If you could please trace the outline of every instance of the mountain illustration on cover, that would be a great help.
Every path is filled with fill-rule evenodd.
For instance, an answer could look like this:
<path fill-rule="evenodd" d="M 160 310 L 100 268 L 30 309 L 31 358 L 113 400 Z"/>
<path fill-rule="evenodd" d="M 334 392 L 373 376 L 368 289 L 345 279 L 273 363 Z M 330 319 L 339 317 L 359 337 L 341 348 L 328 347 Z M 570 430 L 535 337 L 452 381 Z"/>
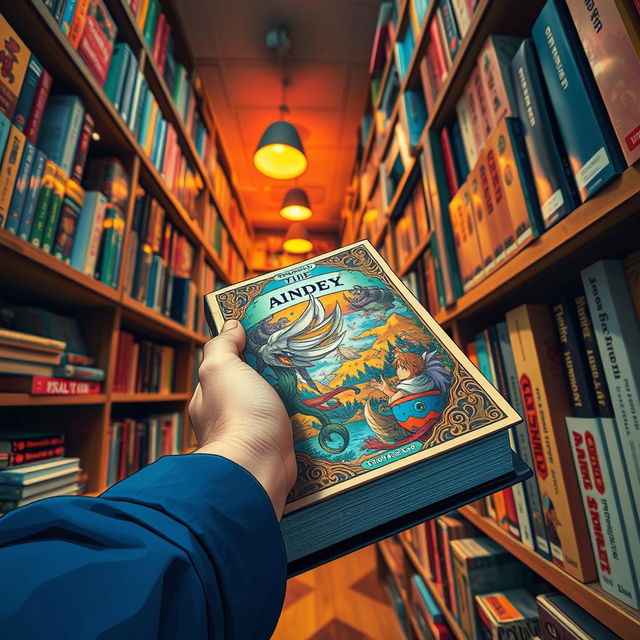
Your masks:
<path fill-rule="evenodd" d="M 231 317 L 241 321 L 247 333 L 246 361 L 266 378 L 279 393 L 291 418 L 298 466 L 298 480 L 287 502 L 289 511 L 444 450 L 456 442 L 517 423 L 520 418 L 479 374 L 389 269 L 366 240 L 306 262 L 207 295 L 208 310 L 218 328 Z"/>

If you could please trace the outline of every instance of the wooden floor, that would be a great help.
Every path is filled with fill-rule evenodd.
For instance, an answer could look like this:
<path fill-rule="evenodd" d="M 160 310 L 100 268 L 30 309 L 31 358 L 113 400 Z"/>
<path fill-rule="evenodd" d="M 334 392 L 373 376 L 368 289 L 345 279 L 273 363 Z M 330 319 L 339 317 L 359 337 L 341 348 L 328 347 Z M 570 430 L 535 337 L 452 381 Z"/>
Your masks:
<path fill-rule="evenodd" d="M 401 640 L 403 636 L 387 595 L 377 580 L 374 547 L 369 547 L 289 580 L 283 611 L 272 640 Z"/>

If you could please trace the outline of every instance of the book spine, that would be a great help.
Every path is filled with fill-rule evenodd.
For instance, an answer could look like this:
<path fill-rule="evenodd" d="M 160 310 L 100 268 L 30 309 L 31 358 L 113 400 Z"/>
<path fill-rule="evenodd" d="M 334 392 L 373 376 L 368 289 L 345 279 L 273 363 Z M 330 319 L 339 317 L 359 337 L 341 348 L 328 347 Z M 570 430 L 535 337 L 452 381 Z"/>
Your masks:
<path fill-rule="evenodd" d="M 51 252 L 57 229 L 65 191 L 65 174 L 58 168 L 53 188 L 46 217 L 46 221 L 43 233 L 41 248 L 48 253 L 52 253 Z"/>
<path fill-rule="evenodd" d="M 43 435 L 33 437 L 29 436 L 22 438 L 13 438 L 8 440 L 2 439 L 2 443 L 8 445 L 10 448 L 12 453 L 19 453 L 29 451 L 37 451 L 46 448 L 51 448 L 56 446 L 60 446 L 64 444 L 64 435 Z"/>
<path fill-rule="evenodd" d="M 460 46 L 461 36 L 454 15 L 454 11 L 452 5 L 451 0 L 443 0 L 441 3 L 442 21 L 444 30 L 444 34 L 449 56 L 452 61 L 455 57 Z"/>
<path fill-rule="evenodd" d="M 90 143 L 95 123 L 91 115 L 86 111 L 84 118 L 78 143 L 74 159 L 72 165 L 72 169 L 71 178 L 79 185 L 81 184 Z"/>
<path fill-rule="evenodd" d="M 100 368 L 66 364 L 61 366 L 54 367 L 53 377 L 100 382 L 104 381 L 105 377 L 105 371 Z"/>
<path fill-rule="evenodd" d="M 580 486 L 600 583 L 604 590 L 637 610 L 640 606 L 640 590 L 625 532 L 633 524 L 624 522 L 617 497 L 617 492 L 609 463 L 606 444 L 603 438 L 602 431 L 603 425 L 598 417 L 590 418 L 567 417 L 566 422 L 572 448 L 574 463 Z"/>
<path fill-rule="evenodd" d="M 2 45 L 2 73 L 0 77 L 0 110 L 9 120 L 13 120 L 21 89 L 28 69 L 30 57 L 30 51 L 5 18 L 0 15 L 0 41 Z"/>
<path fill-rule="evenodd" d="M 168 47 L 171 31 L 171 26 L 167 20 L 163 26 L 162 37 L 159 47 L 158 56 L 156 60 L 160 72 L 163 76 L 165 72 L 165 66 L 167 57 Z"/>
<path fill-rule="evenodd" d="M 68 36 L 70 32 L 71 26 L 77 6 L 78 0 L 66 0 L 66 3 L 60 17 L 59 24 L 61 30 L 65 36 Z"/>
<path fill-rule="evenodd" d="M 608 120 L 583 53 L 578 37 L 572 24 L 565 5 L 558 0 L 548 0 L 533 27 L 532 36 L 541 65 L 542 72 L 559 125 L 582 202 L 591 197 L 622 170 L 624 162 L 614 137 L 614 133 Z"/>
<path fill-rule="evenodd" d="M 45 70 L 42 71 L 39 82 L 30 113 L 25 126 L 25 133 L 27 140 L 33 144 L 37 142 L 46 105 L 52 85 L 52 76 Z"/>
<path fill-rule="evenodd" d="M 473 168 L 477 160 L 478 152 L 470 120 L 466 101 L 463 96 L 456 105 L 456 111 L 464 148 L 465 155 L 469 168 Z"/>
<path fill-rule="evenodd" d="M 77 48 L 79 53 L 100 85 L 104 85 L 108 70 L 117 29 L 105 5 L 103 0 L 92 0 L 85 22 L 84 28 Z"/>
<path fill-rule="evenodd" d="M 22 157 L 16 178 L 13 194 L 11 199 L 5 228 L 11 233 L 17 235 L 23 208 L 36 155 L 36 149 L 34 145 L 29 142 L 26 142 Z"/>
<path fill-rule="evenodd" d="M 128 123 L 130 116 L 134 89 L 137 78 L 137 73 L 139 69 L 139 64 L 137 59 L 132 51 L 129 49 L 127 53 L 128 59 L 124 64 L 126 70 L 124 76 L 124 83 L 122 91 L 122 98 L 119 112 L 125 122 Z"/>
<path fill-rule="evenodd" d="M 66 177 L 71 176 L 74 168 L 73 163 L 80 138 L 85 117 L 85 111 L 80 99 L 74 101 L 71 111 L 67 136 L 62 153 L 60 166 Z"/>
<path fill-rule="evenodd" d="M 493 115 L 489 108 L 489 101 L 480 71 L 477 65 L 472 72 L 469 81 L 474 95 L 476 107 L 477 119 L 481 141 L 484 144 L 491 134 L 497 123 L 494 120 Z"/>
<path fill-rule="evenodd" d="M 470 25 L 472 12 L 470 12 L 465 0 L 451 0 L 452 7 L 455 15 L 456 22 L 460 32 L 460 37 L 464 38 L 468 30 Z"/>
<path fill-rule="evenodd" d="M 88 381 L 71 380 L 62 378 L 39 376 L 33 376 L 31 392 L 34 395 L 92 395 L 101 393 L 101 384 L 96 382 Z"/>
<path fill-rule="evenodd" d="M 161 12 L 158 17 L 156 28 L 153 36 L 152 57 L 157 64 L 159 56 L 159 51 L 164 32 L 166 20 L 166 14 L 163 12 Z"/>
<path fill-rule="evenodd" d="M 565 425 L 565 418 L 570 412 L 567 390 L 548 308 L 538 305 L 523 305 L 507 313 L 507 321 L 520 387 L 540 491 L 546 528 L 554 562 L 580 581 L 587 582 L 595 579 L 596 571 L 590 547 L 584 512 L 580 507 L 579 486 L 572 468 L 570 444 Z"/>
<path fill-rule="evenodd" d="M 451 197 L 459 190 L 459 178 L 455 168 L 449 135 L 447 128 L 443 127 L 440 133 L 440 138 L 446 178 L 449 189 L 450 197 Z"/>
<path fill-rule="evenodd" d="M 8 454 L 0 454 L 0 468 L 15 467 L 60 457 L 64 455 L 65 451 L 65 447 L 60 445 L 51 447 L 38 449 L 39 450 L 12 453 Z M 3 484 L 18 484 L 22 483 L 24 475 L 11 474 L 1 475 L 0 480 Z"/>
<path fill-rule="evenodd" d="M 622 261 L 600 261 L 582 271 L 582 279 L 598 346 L 621 440 L 631 488 L 636 504 L 640 503 L 640 330 L 630 298 Z"/>
<path fill-rule="evenodd" d="M 80 213 L 82 209 L 82 202 L 78 202 L 70 197 L 65 197 L 63 201 L 58 228 L 53 246 L 53 255 L 67 264 L 71 264 L 71 257 L 76 235 Z"/>
<path fill-rule="evenodd" d="M 76 11 L 72 22 L 68 37 L 70 44 L 77 49 L 80 41 L 85 24 L 91 0 L 78 0 Z"/>
<path fill-rule="evenodd" d="M 9 212 L 11 200 L 25 144 L 25 135 L 17 128 L 12 124 L 6 146 L 2 163 L 0 167 L 0 228 L 5 226 Z"/>
<path fill-rule="evenodd" d="M 47 159 L 43 152 L 36 150 L 36 154 L 31 174 L 29 180 L 17 235 L 22 239 L 26 241 L 30 241 L 32 226 L 40 193 L 41 184 Z"/>
<path fill-rule="evenodd" d="M 26 74 L 14 114 L 13 123 L 20 131 L 24 132 L 30 112 L 33 106 L 40 81 L 43 72 L 43 68 L 35 56 L 32 54 L 29 64 L 28 70 Z"/>
<path fill-rule="evenodd" d="M 148 10 L 144 25 L 143 35 L 144 39 L 149 47 L 152 47 L 153 43 L 153 38 L 155 33 L 157 20 L 160 7 L 158 0 L 150 0 L 148 7 Z"/>

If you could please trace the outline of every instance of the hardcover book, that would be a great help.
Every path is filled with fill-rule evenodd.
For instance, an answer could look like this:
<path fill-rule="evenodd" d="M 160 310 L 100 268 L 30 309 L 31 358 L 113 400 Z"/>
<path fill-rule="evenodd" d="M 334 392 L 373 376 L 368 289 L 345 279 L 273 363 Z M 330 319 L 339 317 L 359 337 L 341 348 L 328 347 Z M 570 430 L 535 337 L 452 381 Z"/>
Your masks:
<path fill-rule="evenodd" d="M 480 488 L 500 480 L 498 489 L 516 481 L 518 460 L 512 456 L 505 430 L 521 419 L 431 318 L 366 240 L 281 270 L 207 294 L 205 312 L 212 331 L 218 332 L 226 320 L 239 320 L 247 331 L 246 361 L 276 387 L 292 420 L 299 477 L 290 495 L 281 524 L 287 550 L 290 574 L 303 570 L 420 522 L 490 492 Z M 349 525 L 342 518 L 345 508 L 350 512 Z M 461 464 L 467 468 L 465 475 L 455 471 Z M 418 493 L 414 483 L 424 483 Z"/>
<path fill-rule="evenodd" d="M 482 637 L 488 640 L 497 640 L 510 639 L 527 640 L 536 636 L 540 630 L 535 597 L 524 589 L 514 589 L 500 592 L 488 593 L 475 596 L 475 605 L 483 626 L 483 633 Z"/>
<path fill-rule="evenodd" d="M 20 94 L 30 60 L 30 51 L 0 12 L 0 57 L 2 68 L 0 75 L 0 112 L 6 115 L 9 120 L 13 119 Z"/>

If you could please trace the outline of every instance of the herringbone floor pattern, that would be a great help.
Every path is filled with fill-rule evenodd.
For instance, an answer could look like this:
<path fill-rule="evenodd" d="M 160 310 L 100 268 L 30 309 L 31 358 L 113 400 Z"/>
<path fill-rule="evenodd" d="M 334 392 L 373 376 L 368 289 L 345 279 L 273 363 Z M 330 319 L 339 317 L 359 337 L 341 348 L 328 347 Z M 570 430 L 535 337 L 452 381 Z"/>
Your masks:
<path fill-rule="evenodd" d="M 272 640 L 399 640 L 403 637 L 386 593 L 377 581 L 376 573 L 375 548 L 369 547 L 289 580 L 283 612 Z"/>

